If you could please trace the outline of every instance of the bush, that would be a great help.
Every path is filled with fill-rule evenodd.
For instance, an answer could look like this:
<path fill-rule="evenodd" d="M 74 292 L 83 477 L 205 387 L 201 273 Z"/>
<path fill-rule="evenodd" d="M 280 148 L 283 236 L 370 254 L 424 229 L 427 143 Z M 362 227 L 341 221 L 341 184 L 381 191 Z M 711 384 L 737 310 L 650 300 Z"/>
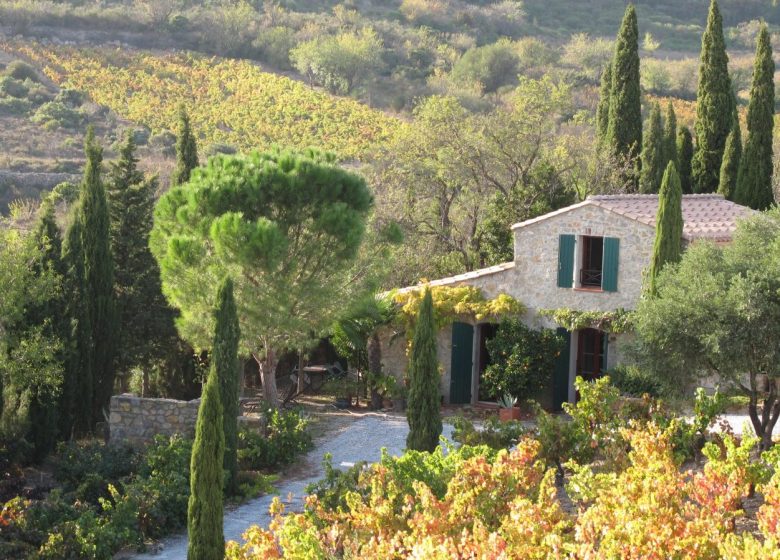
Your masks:
<path fill-rule="evenodd" d="M 630 396 L 639 397 L 645 394 L 658 398 L 664 391 L 663 384 L 657 378 L 635 366 L 619 366 L 607 372 L 613 385 L 620 390 L 622 394 Z"/>
<path fill-rule="evenodd" d="M 24 98 L 28 95 L 29 89 L 21 82 L 14 79 L 9 76 L 0 77 L 0 94 L 10 97 L 19 98 Z"/>
<path fill-rule="evenodd" d="M 493 44 L 470 49 L 454 64 L 451 76 L 455 82 L 465 86 L 478 83 L 484 93 L 493 93 L 502 86 L 516 82 L 517 76 L 518 58 L 509 41 L 500 41 Z"/>
<path fill-rule="evenodd" d="M 84 103 L 85 97 L 83 93 L 77 90 L 67 88 L 63 88 L 56 94 L 55 101 L 56 101 L 70 108 L 75 109 L 79 107 Z"/>
<path fill-rule="evenodd" d="M 308 421 L 296 410 L 281 410 L 271 408 L 264 410 L 265 430 L 261 433 L 244 428 L 240 428 L 238 438 L 239 445 L 238 454 L 240 468 L 246 470 L 267 470 L 291 463 L 299 455 L 309 450 L 312 446 L 312 439 L 307 430 Z"/>
<path fill-rule="evenodd" d="M 259 52 L 260 58 L 279 69 L 284 70 L 291 68 L 290 57 L 290 52 L 296 43 L 295 34 L 293 30 L 287 27 L 281 26 L 276 26 L 262 31 L 252 44 Z"/>
<path fill-rule="evenodd" d="M 503 321 L 499 326 L 495 337 L 487 342 L 487 348 L 493 363 L 486 368 L 482 382 L 485 389 L 494 398 L 508 393 L 521 399 L 527 399 L 544 386 L 554 369 L 557 358 L 563 347 L 563 339 L 552 329 L 535 330 L 530 328 L 517 319 Z"/>
<path fill-rule="evenodd" d="M 453 440 L 463 445 L 472 446 L 485 445 L 493 449 L 505 449 L 517 443 L 528 431 L 519 421 L 501 422 L 494 415 L 486 419 L 481 429 L 477 429 L 468 419 L 459 416 L 455 418 L 454 425 Z"/>
<path fill-rule="evenodd" d="M 40 106 L 31 119 L 33 122 L 42 124 L 47 128 L 55 128 L 60 127 L 68 129 L 75 129 L 80 127 L 85 121 L 85 116 L 81 111 L 73 109 L 57 101 L 50 101 Z"/>
<path fill-rule="evenodd" d="M 39 83 L 41 80 L 35 68 L 25 62 L 16 60 L 10 63 L 6 68 L 5 75 L 19 81 L 23 81 L 28 79 L 33 82 Z"/>
<path fill-rule="evenodd" d="M 26 99 L 7 98 L 5 99 L 0 99 L 0 115 L 5 116 L 22 116 L 27 114 L 33 107 L 32 103 Z"/>
<path fill-rule="evenodd" d="M 108 484 L 118 484 L 123 477 L 130 475 L 138 466 L 140 461 L 140 455 L 128 446 L 109 445 L 96 441 L 84 441 L 80 442 L 66 442 L 60 443 L 52 459 L 54 476 L 63 486 L 64 492 L 75 492 L 78 499 L 97 505 L 99 497 L 108 497 Z"/>

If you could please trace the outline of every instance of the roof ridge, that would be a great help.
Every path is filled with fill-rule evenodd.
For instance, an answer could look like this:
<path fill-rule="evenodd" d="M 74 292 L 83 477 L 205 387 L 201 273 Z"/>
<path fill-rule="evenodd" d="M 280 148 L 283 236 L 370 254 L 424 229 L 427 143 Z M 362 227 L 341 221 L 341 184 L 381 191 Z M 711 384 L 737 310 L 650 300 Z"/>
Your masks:
<path fill-rule="evenodd" d="M 638 199 L 656 199 L 659 195 L 656 193 L 647 194 L 633 193 L 626 193 L 608 195 L 610 194 L 588 195 L 585 200 L 592 200 L 596 201 L 603 200 Z M 719 199 L 726 200 L 722 194 L 716 193 L 698 193 L 694 194 L 683 194 L 682 198 L 714 199 Z"/>

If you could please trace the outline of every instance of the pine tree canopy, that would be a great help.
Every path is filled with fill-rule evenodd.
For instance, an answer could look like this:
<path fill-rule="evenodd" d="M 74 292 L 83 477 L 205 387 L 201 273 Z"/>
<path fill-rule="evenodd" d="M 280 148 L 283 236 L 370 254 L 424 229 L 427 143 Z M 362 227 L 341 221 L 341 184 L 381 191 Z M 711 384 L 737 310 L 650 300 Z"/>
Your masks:
<path fill-rule="evenodd" d="M 656 230 L 649 276 L 649 289 L 651 294 L 655 294 L 656 289 L 655 285 L 658 275 L 666 264 L 679 262 L 682 251 L 683 220 L 682 211 L 682 193 L 679 178 L 673 163 L 669 162 L 665 171 L 659 196 L 659 205 L 656 220 Z"/>
<path fill-rule="evenodd" d="M 442 430 L 439 384 L 440 377 L 436 346 L 436 334 L 431 289 L 426 289 L 418 314 L 414 329 L 409 366 L 410 385 L 407 408 L 407 419 L 409 426 L 409 432 L 406 443 L 408 449 L 432 452 L 437 446 Z"/>
<path fill-rule="evenodd" d="M 743 156 L 740 166 L 734 198 L 736 202 L 758 210 L 764 210 L 774 203 L 772 186 L 773 164 L 773 135 L 775 98 L 774 75 L 775 70 L 769 33 L 765 23 L 761 28 L 758 36 L 750 98 L 747 115 L 747 139 Z"/>
<path fill-rule="evenodd" d="M 716 1 L 712 0 L 702 43 L 697 100 L 697 110 L 695 126 L 696 147 L 692 163 L 692 179 L 694 193 L 714 193 L 718 187 L 720 170 L 726 141 L 732 127 L 732 118 L 734 102 L 723 33 L 721 15 Z"/>
<path fill-rule="evenodd" d="M 646 194 L 655 193 L 659 191 L 665 167 L 664 163 L 666 150 L 660 105 L 656 102 L 652 106 L 644 134 L 641 156 L 640 192 Z"/>
<path fill-rule="evenodd" d="M 692 136 L 690 130 L 685 126 L 681 126 L 678 131 L 676 145 L 677 160 L 679 168 L 679 176 L 683 194 L 692 194 L 692 161 L 694 150 Z"/>
<path fill-rule="evenodd" d="M 626 157 L 637 157 L 641 153 L 642 143 L 642 128 L 640 74 L 640 64 L 638 50 L 638 28 L 636 12 L 633 4 L 628 4 L 616 41 L 614 56 L 611 67 L 611 81 L 608 125 L 607 130 L 607 145 L 614 155 Z"/>

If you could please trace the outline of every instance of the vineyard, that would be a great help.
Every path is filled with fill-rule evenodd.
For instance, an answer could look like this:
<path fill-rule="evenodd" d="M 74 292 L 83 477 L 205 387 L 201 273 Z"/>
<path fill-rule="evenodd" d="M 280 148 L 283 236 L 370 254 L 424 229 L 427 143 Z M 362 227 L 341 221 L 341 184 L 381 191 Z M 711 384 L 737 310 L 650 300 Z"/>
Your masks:
<path fill-rule="evenodd" d="M 95 102 L 111 109 L 120 116 L 148 127 L 154 132 L 175 129 L 177 106 L 183 102 L 187 105 L 194 127 L 203 144 L 226 144 L 240 149 L 263 148 L 276 144 L 298 148 L 314 146 L 336 153 L 341 160 L 360 159 L 372 147 L 390 137 L 400 125 L 400 121 L 351 99 L 339 98 L 312 89 L 301 82 L 262 71 L 254 64 L 247 61 L 204 57 L 191 53 L 157 54 L 137 51 L 75 48 L 59 46 L 55 49 L 36 43 L 1 43 L 0 48 L 27 58 L 42 68 L 46 75 L 59 85 L 83 91 Z"/>

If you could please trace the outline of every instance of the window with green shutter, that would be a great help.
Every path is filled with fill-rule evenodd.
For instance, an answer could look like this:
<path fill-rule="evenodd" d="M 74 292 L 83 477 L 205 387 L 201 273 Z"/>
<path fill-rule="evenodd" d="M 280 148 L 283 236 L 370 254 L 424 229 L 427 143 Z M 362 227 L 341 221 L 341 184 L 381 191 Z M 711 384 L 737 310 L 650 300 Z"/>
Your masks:
<path fill-rule="evenodd" d="M 609 292 L 616 292 L 618 289 L 619 251 L 619 238 L 604 237 L 603 263 L 602 290 Z"/>
<path fill-rule="evenodd" d="M 574 260 L 576 239 L 574 235 L 566 234 L 560 234 L 559 239 L 558 272 L 558 287 L 567 288 L 572 288 L 573 284 L 574 268 Z"/>

